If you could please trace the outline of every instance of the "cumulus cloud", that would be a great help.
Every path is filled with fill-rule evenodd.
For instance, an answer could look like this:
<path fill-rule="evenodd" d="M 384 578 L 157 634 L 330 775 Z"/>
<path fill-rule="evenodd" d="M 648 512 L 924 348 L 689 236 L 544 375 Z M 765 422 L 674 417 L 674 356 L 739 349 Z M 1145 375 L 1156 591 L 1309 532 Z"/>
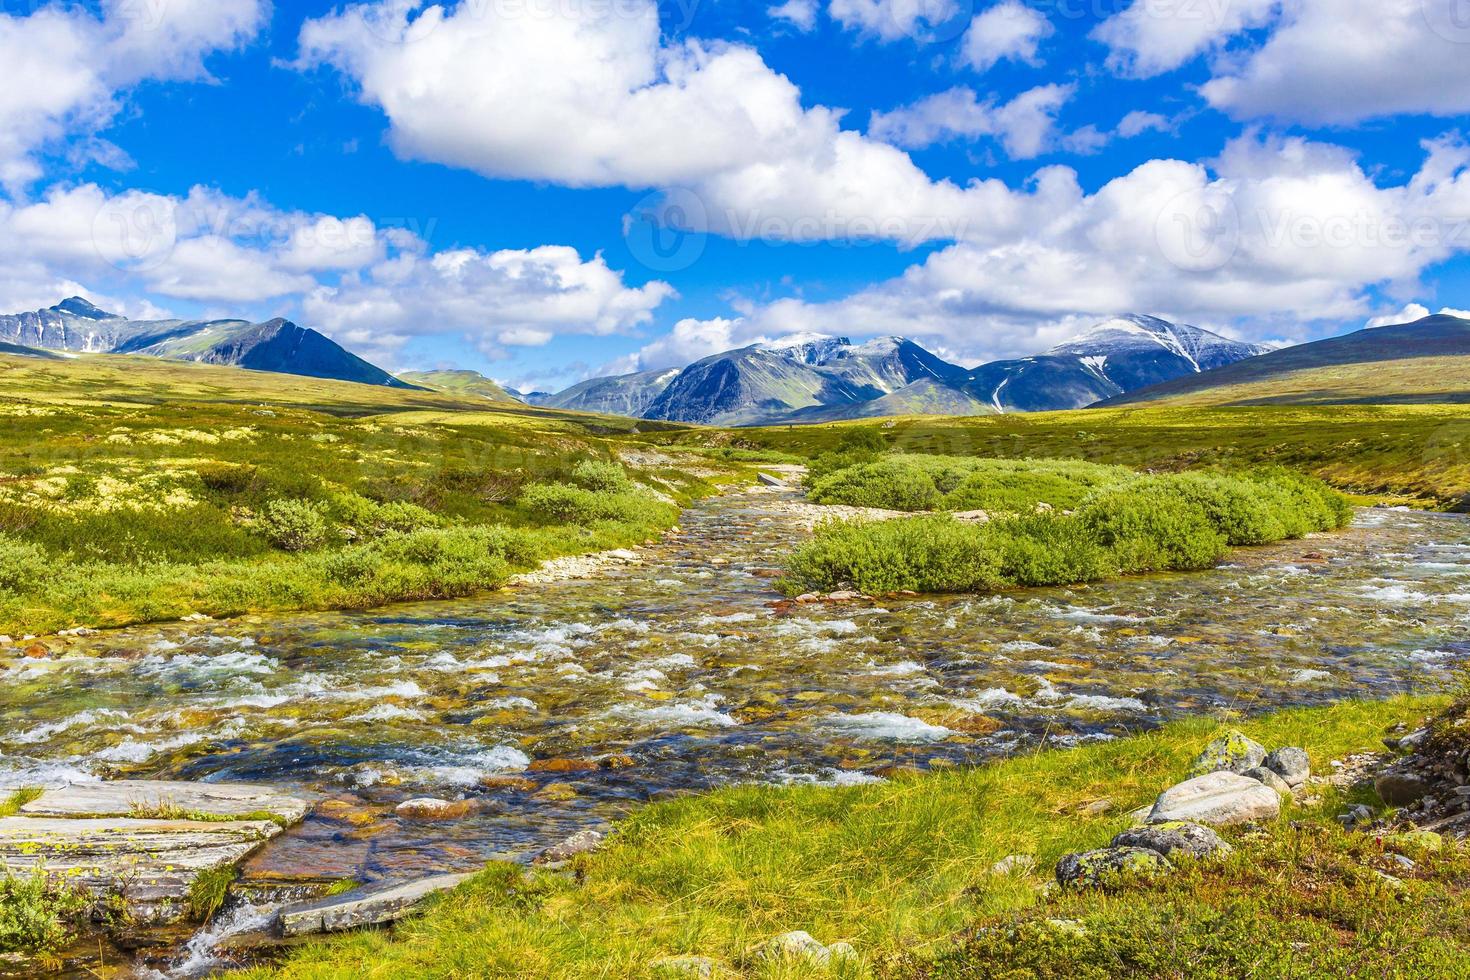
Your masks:
<path fill-rule="evenodd" d="M 89 134 L 107 125 L 118 111 L 120 94 L 147 80 L 187 80 L 205 77 L 204 57 L 212 52 L 235 47 L 259 32 L 270 10 L 269 0 L 171 0 L 165 3 L 139 3 L 134 0 L 104 0 L 95 16 L 79 5 L 40 4 L 25 17 L 0 12 L 0 64 L 6 67 L 6 82 L 0 89 L 0 185 L 16 194 L 42 175 L 34 155 L 69 134 Z M 92 136 L 85 155 L 105 162 L 121 152 Z"/>
<path fill-rule="evenodd" d="M 1412 301 L 1405 306 L 1398 312 L 1374 317 L 1368 320 L 1365 325 L 1366 328 L 1376 328 L 1415 322 L 1430 315 L 1429 309 L 1423 305 Z"/>
<path fill-rule="evenodd" d="M 815 28 L 819 10 L 817 0 L 785 0 L 785 2 L 768 7 L 767 14 L 773 19 L 786 22 L 802 32 L 809 32 Z"/>
<path fill-rule="evenodd" d="M 1002 60 L 1008 59 L 1031 64 L 1038 64 L 1038 48 L 1041 41 L 1053 34 L 1054 28 L 1044 14 L 1016 0 L 1004 0 L 974 17 L 962 41 L 961 60 L 976 71 L 985 72 Z"/>
<path fill-rule="evenodd" d="M 1170 124 L 1168 118 L 1160 114 L 1141 110 L 1134 110 L 1125 115 L 1117 127 L 1117 134 L 1125 139 L 1135 137 L 1149 131 L 1166 131 Z"/>
<path fill-rule="evenodd" d="M 893 41 L 906 37 L 919 37 L 950 22 L 964 12 L 960 0 L 829 0 L 828 12 L 832 19 L 845 27 L 884 41 Z"/>
<path fill-rule="evenodd" d="M 1379 187 L 1346 149 L 1297 139 L 1265 138 L 1251 133 L 1231 143 L 1213 166 L 1174 160 L 1151 160 L 1054 214 L 1029 234 L 1004 243 L 961 242 L 935 252 L 897 277 L 831 303 L 781 300 L 748 314 L 747 331 L 773 335 L 803 330 L 873 334 L 900 333 L 925 340 L 972 361 L 1029 353 L 1057 342 L 1086 322 L 1126 311 L 1158 312 L 1226 328 L 1239 323 L 1259 340 L 1310 321 L 1339 323 L 1368 316 L 1371 286 L 1410 289 L 1426 268 L 1470 249 L 1470 148 L 1452 138 L 1427 143 L 1422 167 L 1405 183 Z"/>
<path fill-rule="evenodd" d="M 1190 0 L 1186 2 L 1151 0 L 1134 0 L 1126 9 L 1099 24 L 1091 35 L 1109 48 L 1108 66 L 1115 71 L 1137 77 L 1152 77 L 1178 68 L 1201 54 L 1215 49 L 1241 31 L 1269 23 L 1282 0 Z M 1374 0 L 1324 0 L 1335 6 L 1378 2 Z"/>
<path fill-rule="evenodd" d="M 909 244 L 967 234 L 1012 235 L 1041 203 L 992 179 L 962 185 L 929 178 L 902 150 L 840 127 L 841 113 L 828 107 L 803 107 L 800 90 L 747 46 L 718 42 L 663 43 L 654 0 L 626 0 L 620 4 L 564 5 L 535 17 L 512 17 L 493 4 L 422 8 L 412 0 L 381 0 L 306 22 L 301 33 L 301 65 L 330 65 L 353 79 L 364 102 L 380 107 L 390 122 L 390 141 L 400 155 L 463 167 L 493 177 L 545 180 L 573 187 L 687 188 L 707 205 L 707 229 L 737 237 L 816 238 L 877 237 Z"/>
<path fill-rule="evenodd" d="M 873 112 L 868 129 L 870 135 L 904 148 L 917 149 L 958 139 L 972 140 L 987 136 L 998 140 L 1013 159 L 1032 159 L 1052 146 L 1057 114 L 1076 90 L 1072 85 L 1045 85 L 1030 90 L 1003 104 L 981 100 L 972 88 L 958 87 L 924 98 L 913 104 L 887 112 Z"/>

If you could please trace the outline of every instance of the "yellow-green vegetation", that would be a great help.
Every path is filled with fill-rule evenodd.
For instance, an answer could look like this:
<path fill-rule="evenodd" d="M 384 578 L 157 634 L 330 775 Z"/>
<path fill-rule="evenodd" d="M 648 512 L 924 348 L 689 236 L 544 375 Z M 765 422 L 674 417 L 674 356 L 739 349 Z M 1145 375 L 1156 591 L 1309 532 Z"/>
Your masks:
<path fill-rule="evenodd" d="M 91 903 L 84 894 L 41 870 L 25 877 L 9 875 L 0 867 L 0 954 L 17 953 L 42 957 L 53 954 L 72 939 Z"/>
<path fill-rule="evenodd" d="M 1064 412 L 956 418 L 908 418 L 823 425 L 731 430 L 687 430 L 647 436 L 657 442 L 759 450 L 768 449 L 814 457 L 863 431 L 882 441 L 883 448 L 904 452 L 979 457 L 1079 459 L 1146 470 L 1181 470 L 1204 466 L 1240 468 L 1263 464 L 1282 465 L 1312 473 L 1342 490 L 1375 497 L 1399 498 L 1441 508 L 1470 507 L 1470 421 L 1462 405 L 1359 405 L 1330 406 L 1186 407 L 1146 405 Z"/>
<path fill-rule="evenodd" d="M 230 887 L 238 876 L 238 869 L 231 864 L 201 871 L 191 884 L 188 897 L 189 912 L 192 919 L 197 922 L 208 922 L 223 905 Z"/>
<path fill-rule="evenodd" d="M 675 522 L 678 507 L 741 468 L 689 453 L 681 458 L 642 449 L 626 467 L 620 462 L 633 421 L 457 399 L 441 393 L 406 391 L 148 359 L 90 358 L 52 362 L 0 358 L 0 634 L 42 633 L 75 626 L 106 627 L 199 614 L 228 615 L 262 610 L 363 608 L 398 600 L 455 597 L 502 585 L 511 573 L 557 555 L 626 547 L 643 541 Z"/>
<path fill-rule="evenodd" d="M 39 788 L 24 788 L 9 793 L 4 799 L 0 799 L 0 817 L 12 816 L 18 813 L 22 807 L 41 796 L 44 791 Z"/>
<path fill-rule="evenodd" d="M 646 977 L 658 958 L 683 954 L 710 957 L 737 977 L 824 976 L 820 970 L 755 962 L 746 953 L 756 943 L 789 930 L 805 930 L 824 943 L 851 941 L 862 958 L 843 975 L 865 977 L 923 970 L 954 962 L 953 947 L 977 924 L 1110 914 L 1118 897 L 1046 896 L 1041 889 L 1062 854 L 1101 847 L 1131 822 L 1127 814 L 1182 777 L 1194 756 L 1220 731 L 1215 720 L 1191 718 L 1149 733 L 1071 750 L 1027 754 L 975 768 L 896 774 L 886 783 L 841 788 L 740 786 L 651 806 L 623 822 L 605 850 L 574 859 L 572 877 L 497 864 L 391 934 L 351 935 L 298 950 L 284 964 L 247 973 L 252 978 L 402 977 Z M 1382 883 L 1362 869 L 1341 877 L 1316 902 L 1305 888 L 1300 902 L 1272 898 L 1290 881 L 1311 882 L 1334 866 L 1287 871 L 1313 840 L 1343 862 L 1369 859 L 1372 839 L 1348 839 L 1333 821 L 1342 799 L 1328 791 L 1321 806 L 1306 811 L 1289 808 L 1272 832 L 1281 849 L 1275 863 L 1192 872 L 1173 885 L 1182 905 L 1194 880 L 1207 896 L 1237 889 L 1235 936 L 1321 935 L 1324 927 L 1342 931 L 1334 940 L 1387 956 L 1393 947 L 1373 948 L 1373 939 L 1414 929 L 1429 908 L 1440 910 L 1437 937 L 1470 920 L 1462 898 L 1464 857 L 1425 865 L 1426 877 L 1411 884 L 1415 901 L 1395 903 L 1382 897 Z M 1303 745 L 1320 771 L 1333 759 L 1376 747 L 1390 725 L 1417 722 L 1448 699 L 1402 699 L 1283 711 L 1232 725 L 1266 745 Z M 1012 854 L 1033 857 L 1035 869 L 998 873 L 993 865 Z M 1215 913 L 1201 905 L 1188 913 L 1198 936 Z M 1098 963 L 1109 963 L 1105 941 L 1088 954 Z M 1269 850 L 1232 836 L 1247 855 Z M 1360 902 L 1375 912 L 1373 920 L 1348 907 Z M 1292 820 L 1312 826 L 1294 836 Z M 1399 976 L 1445 976 L 1425 970 Z M 1153 892 L 1131 901 L 1146 906 Z"/>
<path fill-rule="evenodd" d="M 1212 472 L 1148 475 L 1072 461 L 1014 462 L 897 455 L 847 465 L 817 479 L 815 492 L 828 502 L 871 505 L 876 499 L 903 510 L 987 500 L 1012 509 L 982 524 L 963 523 L 944 515 L 885 521 L 838 521 L 819 526 L 815 538 L 791 555 L 779 587 L 789 595 L 851 587 L 867 593 L 991 591 L 1010 587 L 1074 584 L 1141 572 L 1197 570 L 1214 566 L 1232 546 L 1264 544 L 1346 526 L 1353 513 L 1347 500 L 1319 480 L 1278 468 L 1230 475 Z M 1076 511 L 1062 511 L 1051 505 L 1050 497 L 1064 500 Z M 1052 508 L 1042 513 L 1027 513 L 1041 503 Z"/>

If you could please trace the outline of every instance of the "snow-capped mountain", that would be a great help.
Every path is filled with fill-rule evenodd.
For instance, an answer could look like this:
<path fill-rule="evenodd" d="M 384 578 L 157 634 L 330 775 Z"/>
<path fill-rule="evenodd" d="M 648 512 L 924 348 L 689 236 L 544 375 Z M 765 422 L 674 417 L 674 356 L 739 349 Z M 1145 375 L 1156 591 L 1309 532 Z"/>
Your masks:
<path fill-rule="evenodd" d="M 262 323 L 231 319 L 208 321 L 163 320 L 138 322 L 100 309 L 84 299 L 75 296 L 40 311 L 0 316 L 0 342 L 52 351 L 133 354 L 240 367 L 264 371 L 396 387 L 413 387 L 349 352 L 317 331 L 278 318 Z"/>
<path fill-rule="evenodd" d="M 681 371 L 677 367 L 615 376 L 588 379 L 555 394 L 536 394 L 525 396 L 529 403 L 552 408 L 636 417 L 642 417 L 649 407 Z"/>
<path fill-rule="evenodd" d="M 1191 325 L 1174 323 L 1156 317 L 1135 314 L 1103 321 L 1072 341 L 1037 356 L 986 364 L 972 371 L 963 386 L 968 394 L 999 412 L 1077 409 L 1134 390 L 1221 367 L 1271 350 L 1267 347 L 1239 342 Z"/>

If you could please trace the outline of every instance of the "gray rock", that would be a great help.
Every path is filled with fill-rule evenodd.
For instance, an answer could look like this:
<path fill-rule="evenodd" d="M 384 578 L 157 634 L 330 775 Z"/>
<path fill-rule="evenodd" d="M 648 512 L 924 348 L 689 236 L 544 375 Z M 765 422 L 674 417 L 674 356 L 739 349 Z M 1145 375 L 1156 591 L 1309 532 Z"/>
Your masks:
<path fill-rule="evenodd" d="M 991 872 L 1002 875 L 1025 873 L 1034 868 L 1036 863 L 1034 856 L 1025 854 L 1014 854 L 1004 858 L 992 865 Z"/>
<path fill-rule="evenodd" d="M 777 488 L 784 488 L 788 485 L 783 480 L 775 476 L 765 473 L 758 473 L 758 481 L 765 486 Z"/>
<path fill-rule="evenodd" d="M 1171 870 L 1173 866 L 1170 861 L 1157 851 L 1138 847 L 1111 847 L 1106 849 L 1067 855 L 1060 860 L 1056 868 L 1056 877 L 1059 884 L 1069 887 L 1097 887 L 1126 877 L 1152 877 Z"/>
<path fill-rule="evenodd" d="M 1263 766 L 1248 770 L 1241 775 L 1253 779 L 1282 795 L 1291 794 L 1292 788 L 1277 772 Z"/>
<path fill-rule="evenodd" d="M 1070 919 L 1048 918 L 1042 923 L 1051 931 L 1077 938 L 1083 938 L 1088 935 L 1088 931 L 1080 921 Z"/>
<path fill-rule="evenodd" d="M 471 877 L 471 874 L 449 874 L 405 882 L 391 882 L 370 886 L 320 900 L 293 905 L 281 910 L 277 919 L 277 929 L 285 938 L 337 931 L 392 922 L 410 914 L 416 905 L 429 896 L 452 888 Z"/>
<path fill-rule="evenodd" d="M 1264 765 L 1282 778 L 1293 790 L 1304 784 L 1311 774 L 1310 760 L 1305 750 L 1298 747 L 1283 747 L 1272 752 L 1267 756 Z"/>
<path fill-rule="evenodd" d="M 1154 851 L 1166 857 L 1175 857 L 1180 854 L 1196 858 L 1228 855 L 1233 849 L 1211 829 L 1197 824 L 1182 822 L 1176 822 L 1129 829 L 1117 835 L 1111 842 L 1111 846 L 1142 848 Z"/>
<path fill-rule="evenodd" d="M 198 814 L 214 818 L 233 817 L 252 817 L 268 814 L 292 824 L 302 819 L 314 801 L 309 795 L 284 792 L 273 786 L 238 783 L 204 783 L 156 780 L 120 780 L 108 782 L 81 783 L 47 791 L 21 808 L 21 814 L 27 816 L 84 817 L 111 817 Z"/>
<path fill-rule="evenodd" d="M 776 937 L 756 947 L 751 953 L 756 960 L 781 962 L 802 961 L 822 965 L 857 956 L 856 952 L 850 944 L 841 941 L 826 947 L 804 931 L 793 931 Z"/>
<path fill-rule="evenodd" d="M 1267 757 L 1266 748 L 1238 731 L 1232 729 L 1224 736 L 1209 743 L 1201 754 L 1196 758 L 1189 771 L 1191 777 L 1218 772 L 1231 772 L 1239 774 L 1262 765 Z"/>
<path fill-rule="evenodd" d="M 556 863 L 566 861 L 578 855 L 596 850 L 602 843 L 605 837 L 601 832 L 587 830 L 578 833 L 557 844 L 544 849 L 535 859 L 535 863 Z"/>
<path fill-rule="evenodd" d="M 1370 823 L 1374 818 L 1374 813 L 1370 808 L 1362 804 L 1354 804 L 1343 813 L 1338 815 L 1336 819 L 1343 824 L 1345 828 L 1352 829 L 1360 825 Z"/>
<path fill-rule="evenodd" d="M 1221 771 L 1193 778 L 1166 790 L 1158 797 L 1148 819 L 1148 823 L 1194 822 L 1215 826 L 1223 826 L 1276 818 L 1280 811 L 1280 797 L 1276 792 L 1256 781 L 1235 773 Z"/>
<path fill-rule="evenodd" d="M 1429 783 L 1421 776 L 1413 772 L 1391 769 L 1379 775 L 1374 782 L 1375 790 L 1382 801 L 1391 806 L 1403 806 L 1416 802 L 1426 796 L 1430 788 Z"/>
<path fill-rule="evenodd" d="M 709 958 L 697 956 L 671 956 L 657 959 L 649 963 L 650 972 L 657 977 L 685 977 L 706 980 L 716 975 L 716 963 Z"/>
<path fill-rule="evenodd" d="M 171 923 L 182 919 L 191 885 L 202 872 L 236 865 L 262 844 L 282 831 L 278 823 L 267 820 L 236 821 L 232 820 L 201 821 L 158 819 L 15 816 L 0 819 L 0 868 L 21 877 L 42 869 L 96 895 L 121 895 L 133 920 L 142 925 Z"/>

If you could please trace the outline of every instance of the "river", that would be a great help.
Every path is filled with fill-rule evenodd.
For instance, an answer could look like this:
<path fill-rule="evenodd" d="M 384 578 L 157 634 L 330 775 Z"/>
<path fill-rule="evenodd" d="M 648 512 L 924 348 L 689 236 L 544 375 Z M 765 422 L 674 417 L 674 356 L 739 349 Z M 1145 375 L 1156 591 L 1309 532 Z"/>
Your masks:
<path fill-rule="evenodd" d="M 336 802 L 269 846 L 245 866 L 246 884 L 355 877 L 363 881 L 477 867 L 490 858 L 526 859 L 541 847 L 657 798 L 740 781 L 842 783 L 879 779 L 892 768 L 975 762 L 1018 750 L 1112 738 L 1186 714 L 1307 704 L 1417 690 L 1442 682 L 1470 649 L 1470 524 L 1459 516 L 1363 510 L 1349 532 L 1237 552 L 1218 570 L 983 597 L 916 598 L 774 609 L 769 573 L 802 534 L 784 493 L 753 490 L 701 502 L 685 513 L 680 532 L 647 549 L 643 565 L 614 568 L 592 580 L 556 583 L 451 602 L 404 605 L 362 613 L 300 614 L 133 628 L 70 641 L 64 656 L 0 661 L 0 788 L 120 777 L 263 781 L 305 787 Z M 470 814 L 449 822 L 418 822 L 393 815 L 397 802 L 423 795 L 474 802 Z"/>

